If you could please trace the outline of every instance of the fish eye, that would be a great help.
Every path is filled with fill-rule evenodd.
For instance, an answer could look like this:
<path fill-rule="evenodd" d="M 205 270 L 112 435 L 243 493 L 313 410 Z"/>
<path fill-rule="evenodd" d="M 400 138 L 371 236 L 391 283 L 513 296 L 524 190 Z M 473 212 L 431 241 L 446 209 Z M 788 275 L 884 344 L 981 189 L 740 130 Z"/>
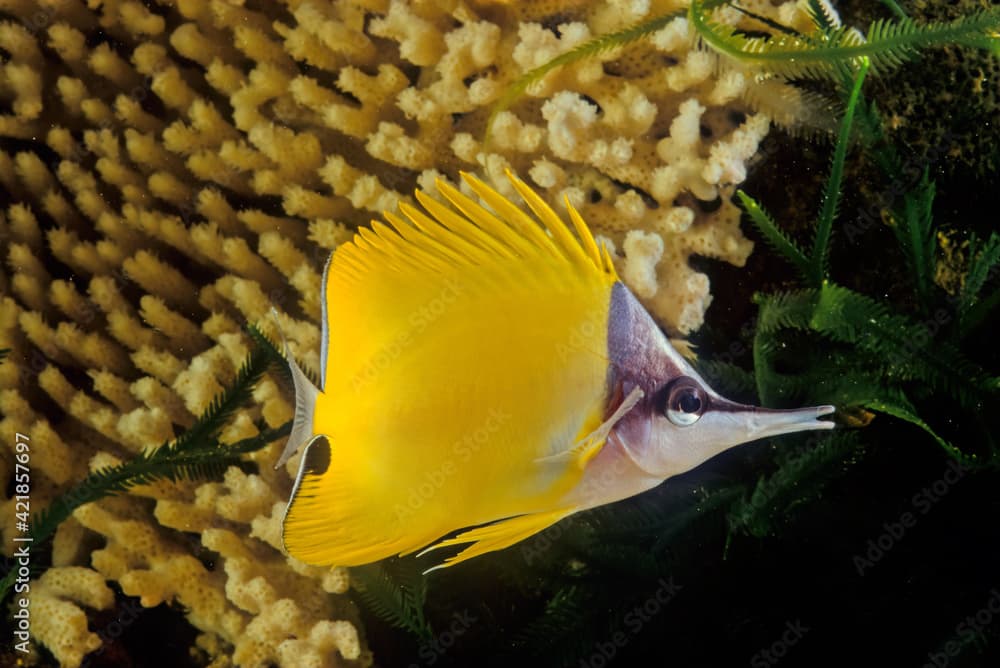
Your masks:
<path fill-rule="evenodd" d="M 664 409 L 665 416 L 674 424 L 678 426 L 690 426 L 699 420 L 706 405 L 706 397 L 702 388 L 692 379 L 688 377 L 682 377 L 675 381 L 668 387 Z"/>

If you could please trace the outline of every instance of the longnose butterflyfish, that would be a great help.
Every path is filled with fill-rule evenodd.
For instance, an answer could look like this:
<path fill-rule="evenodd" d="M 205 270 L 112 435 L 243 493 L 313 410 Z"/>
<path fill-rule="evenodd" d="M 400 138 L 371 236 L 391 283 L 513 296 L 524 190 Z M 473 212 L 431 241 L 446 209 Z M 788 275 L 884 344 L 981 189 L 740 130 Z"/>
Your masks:
<path fill-rule="evenodd" d="M 389 213 L 333 252 L 324 271 L 320 387 L 316 388 L 289 355 L 296 394 L 296 417 L 281 463 L 305 446 L 283 522 L 283 544 L 291 556 L 314 565 L 358 565 L 427 548 L 467 546 L 437 568 L 510 546 L 577 512 L 636 495 L 740 443 L 787 433 L 834 427 L 832 421 L 816 419 L 834 411 L 832 406 L 777 411 L 730 402 L 711 389 L 680 353 L 618 276 L 607 248 L 598 243 L 568 199 L 569 226 L 532 189 L 509 173 L 510 182 L 526 206 L 526 211 L 481 181 L 463 173 L 464 181 L 481 203 L 442 180 L 436 186 L 446 204 L 419 191 L 414 195 L 424 210 L 402 202 L 398 215 Z"/>

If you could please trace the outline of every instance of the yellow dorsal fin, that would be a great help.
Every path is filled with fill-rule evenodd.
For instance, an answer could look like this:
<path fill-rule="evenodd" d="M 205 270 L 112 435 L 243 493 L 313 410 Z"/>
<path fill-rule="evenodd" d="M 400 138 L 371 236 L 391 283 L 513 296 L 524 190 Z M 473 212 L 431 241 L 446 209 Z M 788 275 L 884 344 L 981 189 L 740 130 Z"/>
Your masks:
<path fill-rule="evenodd" d="M 573 227 L 573 232 L 537 193 L 508 171 L 508 177 L 537 219 L 527 214 L 498 192 L 472 175 L 462 173 L 464 180 L 492 211 L 488 210 L 442 180 L 437 181 L 438 192 L 459 210 L 454 211 L 418 190 L 416 197 L 427 213 L 405 203 L 400 204 L 401 217 L 389 212 L 383 215 L 390 225 L 374 220 L 369 228 L 361 228 L 353 241 L 339 248 L 330 271 L 355 275 L 389 267 L 399 270 L 406 268 L 440 271 L 447 265 L 482 265 L 501 258 L 522 258 L 539 257 L 566 262 L 580 269 L 596 270 L 617 279 L 606 249 L 602 252 L 577 211 L 566 201 Z"/>
<path fill-rule="evenodd" d="M 608 266 L 607 262 L 606 247 L 601 246 L 605 251 L 605 255 L 602 254 L 582 217 L 566 196 L 565 201 L 571 220 L 578 235 L 582 241 L 585 249 L 592 262 L 596 265 L 602 267 L 607 271 L 614 271 L 613 265 Z"/>
<path fill-rule="evenodd" d="M 462 178 L 484 204 L 475 201 L 440 179 L 436 185 L 445 203 L 419 192 L 415 196 L 424 209 L 403 203 L 397 213 L 385 213 L 385 222 L 373 221 L 370 228 L 360 229 L 352 242 L 337 247 L 327 272 L 324 298 L 331 326 L 324 377 L 344 380 L 369 373 L 372 359 L 405 343 L 399 336 L 409 337 L 421 331 L 428 319 L 422 316 L 446 303 L 454 305 L 455 294 L 484 303 L 495 303 L 501 294 L 513 299 L 512 289 L 527 297 L 519 302 L 526 315 L 541 316 L 545 306 L 532 296 L 538 285 L 555 282 L 585 293 L 592 286 L 611 286 L 618 278 L 606 249 L 599 246 L 578 213 L 569 206 L 572 229 L 529 186 L 508 172 L 508 178 L 534 215 L 530 215 L 474 176 L 463 173 Z"/>

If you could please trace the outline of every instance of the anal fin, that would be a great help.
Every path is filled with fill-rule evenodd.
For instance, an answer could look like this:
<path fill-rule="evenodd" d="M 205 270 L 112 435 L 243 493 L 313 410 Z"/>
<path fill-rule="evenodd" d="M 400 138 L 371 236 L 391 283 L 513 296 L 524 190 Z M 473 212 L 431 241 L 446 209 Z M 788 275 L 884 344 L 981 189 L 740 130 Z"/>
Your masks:
<path fill-rule="evenodd" d="M 425 573 L 442 568 L 449 567 L 480 555 L 506 548 L 552 525 L 576 510 L 563 508 L 555 510 L 517 516 L 487 525 L 468 530 L 454 537 L 437 543 L 421 551 L 417 556 L 421 556 L 437 549 L 470 543 L 472 544 L 456 555 L 444 560 L 441 564 L 427 569 Z"/>

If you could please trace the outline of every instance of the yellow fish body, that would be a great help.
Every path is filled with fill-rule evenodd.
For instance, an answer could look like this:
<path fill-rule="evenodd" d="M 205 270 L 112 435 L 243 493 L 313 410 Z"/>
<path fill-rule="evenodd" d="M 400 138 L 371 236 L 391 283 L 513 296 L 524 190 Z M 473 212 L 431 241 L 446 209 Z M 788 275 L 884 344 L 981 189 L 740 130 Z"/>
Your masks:
<path fill-rule="evenodd" d="M 617 276 L 607 250 L 597 244 L 575 209 L 569 207 L 573 233 L 525 183 L 510 177 L 534 218 L 477 179 L 463 176 L 485 207 L 441 181 L 437 189 L 453 208 L 417 192 L 424 213 L 409 204 L 363 231 L 332 254 L 324 276 L 321 390 L 314 387 L 292 361 L 296 390 L 296 422 L 282 461 L 307 444 L 282 527 L 287 552 L 307 564 L 356 565 L 414 551 L 464 527 L 476 527 L 431 548 L 472 543 L 444 566 L 519 542 L 571 513 L 639 493 L 735 444 L 772 434 L 833 426 L 817 419 L 832 407 L 775 412 L 732 404 L 714 393 L 674 349 Z"/>

